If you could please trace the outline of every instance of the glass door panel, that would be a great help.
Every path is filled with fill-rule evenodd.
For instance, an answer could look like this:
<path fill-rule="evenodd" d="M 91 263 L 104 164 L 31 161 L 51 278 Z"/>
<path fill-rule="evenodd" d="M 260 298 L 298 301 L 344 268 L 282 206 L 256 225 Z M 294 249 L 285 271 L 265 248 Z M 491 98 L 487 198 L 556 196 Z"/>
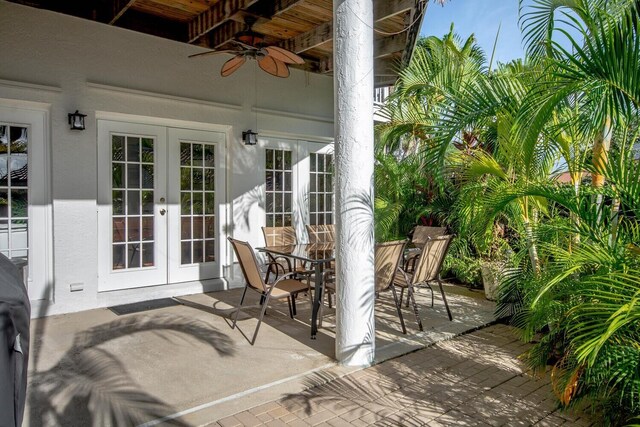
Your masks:
<path fill-rule="evenodd" d="M 141 268 L 155 267 L 154 203 L 154 192 L 153 181 L 155 165 L 155 140 L 152 138 L 118 134 L 111 134 L 112 165 L 112 216 L 113 232 L 112 247 L 113 251 L 112 264 L 113 270 Z"/>
<path fill-rule="evenodd" d="M 293 225 L 293 189 L 292 185 L 293 169 L 292 159 L 293 155 L 292 150 L 267 148 L 265 154 L 265 192 L 266 202 L 265 206 L 266 220 L 266 227 L 272 227 L 289 226 Z"/>
<path fill-rule="evenodd" d="M 220 215 L 225 213 L 221 207 L 224 203 L 224 134 L 215 132 L 198 131 L 170 128 L 169 133 L 169 281 L 176 282 L 210 279 L 222 276 L 219 261 L 225 245 L 220 245 L 221 225 Z"/>
<path fill-rule="evenodd" d="M 51 259 L 50 245 L 51 241 L 50 227 L 51 205 L 48 183 L 48 148 L 45 143 L 47 134 L 48 114 L 46 110 L 24 109 L 11 105 L 0 105 L 0 252 L 17 261 L 26 261 L 25 276 L 30 300 L 41 300 L 49 297 L 52 284 Z"/>
<path fill-rule="evenodd" d="M 28 261 L 29 246 L 28 242 L 29 204 L 29 191 L 28 178 L 29 174 L 28 149 L 29 141 L 27 127 L 0 123 L 0 253 L 14 260 L 22 259 Z"/>
<path fill-rule="evenodd" d="M 310 152 L 309 191 L 309 225 L 318 225 L 333 224 L 334 199 L 333 198 L 333 152 Z"/>
<path fill-rule="evenodd" d="M 180 208 L 181 218 L 180 222 L 181 232 L 181 265 L 216 261 L 216 244 L 215 221 L 216 208 L 215 161 L 215 145 L 190 142 L 180 142 Z"/>

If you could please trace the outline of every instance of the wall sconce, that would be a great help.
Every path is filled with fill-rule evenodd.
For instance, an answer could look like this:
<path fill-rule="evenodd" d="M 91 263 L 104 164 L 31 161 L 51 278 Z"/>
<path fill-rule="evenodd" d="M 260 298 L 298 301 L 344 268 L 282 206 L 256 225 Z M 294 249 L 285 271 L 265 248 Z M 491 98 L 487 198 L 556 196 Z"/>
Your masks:
<path fill-rule="evenodd" d="M 257 144 L 257 140 L 258 132 L 253 132 L 250 128 L 250 130 L 242 132 L 242 141 L 243 139 L 245 145 L 255 145 Z"/>
<path fill-rule="evenodd" d="M 75 113 L 69 113 L 68 116 L 68 121 L 71 130 L 84 130 L 85 128 L 85 118 L 87 115 L 79 113 L 78 109 L 77 111 L 76 109 Z"/>

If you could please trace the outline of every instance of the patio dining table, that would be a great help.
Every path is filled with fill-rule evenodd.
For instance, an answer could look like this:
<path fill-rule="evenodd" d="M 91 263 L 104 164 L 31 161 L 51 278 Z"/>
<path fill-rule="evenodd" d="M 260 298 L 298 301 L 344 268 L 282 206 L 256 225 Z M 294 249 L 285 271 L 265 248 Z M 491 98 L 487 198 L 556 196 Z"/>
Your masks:
<path fill-rule="evenodd" d="M 258 251 L 271 254 L 275 256 L 281 256 L 308 263 L 314 266 L 315 280 L 314 289 L 315 287 L 314 301 L 312 309 L 311 328 L 311 339 L 315 339 L 317 332 L 317 319 L 320 306 L 322 302 L 324 287 L 323 275 L 325 265 L 335 260 L 334 243 L 319 243 L 317 244 L 303 244 L 280 246 L 274 246 L 260 247 L 256 248 Z"/>

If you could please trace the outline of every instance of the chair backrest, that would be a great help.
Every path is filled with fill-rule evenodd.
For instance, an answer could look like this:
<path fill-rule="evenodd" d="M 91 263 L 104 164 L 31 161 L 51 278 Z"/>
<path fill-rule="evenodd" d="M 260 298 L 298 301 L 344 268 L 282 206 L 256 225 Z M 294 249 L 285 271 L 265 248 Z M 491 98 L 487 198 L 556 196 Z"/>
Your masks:
<path fill-rule="evenodd" d="M 264 281 L 253 249 L 249 243 L 241 241 L 228 237 L 228 239 L 232 245 L 241 267 L 246 283 L 250 286 L 261 291 L 266 292 L 266 286 Z"/>
<path fill-rule="evenodd" d="M 400 241 L 394 241 L 377 244 L 375 248 L 375 286 L 376 292 L 384 291 L 393 283 L 394 277 L 400 263 L 406 242 L 404 239 Z"/>
<path fill-rule="evenodd" d="M 293 245 L 297 244 L 297 240 L 295 230 L 292 226 L 285 226 L 281 227 L 262 227 L 263 232 L 266 246 L 280 246 Z"/>
<path fill-rule="evenodd" d="M 439 274 L 451 240 L 453 236 L 451 235 L 447 235 L 443 236 L 440 236 L 427 240 L 423 247 L 420 255 L 416 264 L 412 280 L 414 284 L 433 280 L 437 279 Z"/>
<path fill-rule="evenodd" d="M 437 237 L 446 235 L 447 230 L 446 227 L 417 226 L 416 225 L 412 238 L 412 243 L 419 246 L 423 245 L 430 239 Z"/>
<path fill-rule="evenodd" d="M 309 236 L 309 243 L 335 243 L 335 226 L 332 224 L 327 224 L 325 225 L 306 225 L 307 232 Z"/>

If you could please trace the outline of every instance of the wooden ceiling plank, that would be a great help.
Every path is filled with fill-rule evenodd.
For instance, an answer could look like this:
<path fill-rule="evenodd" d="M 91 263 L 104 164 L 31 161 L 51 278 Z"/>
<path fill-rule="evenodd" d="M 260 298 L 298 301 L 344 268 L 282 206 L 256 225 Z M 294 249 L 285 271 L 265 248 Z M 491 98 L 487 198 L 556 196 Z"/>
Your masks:
<path fill-rule="evenodd" d="M 215 4 L 209 9 L 199 15 L 188 23 L 188 35 L 189 43 L 193 43 L 201 37 L 222 24 L 244 9 L 249 8 L 259 0 L 224 0 Z"/>

